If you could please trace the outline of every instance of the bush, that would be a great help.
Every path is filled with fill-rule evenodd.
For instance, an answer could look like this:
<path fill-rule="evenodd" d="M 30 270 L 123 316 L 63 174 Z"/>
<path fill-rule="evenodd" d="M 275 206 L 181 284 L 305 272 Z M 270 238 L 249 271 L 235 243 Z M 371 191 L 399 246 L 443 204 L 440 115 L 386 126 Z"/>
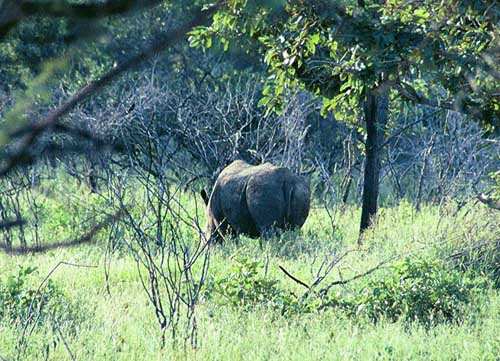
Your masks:
<path fill-rule="evenodd" d="M 265 267 L 260 261 L 243 258 L 236 261 L 229 276 L 217 279 L 217 278 L 212 279 L 207 285 L 208 295 L 214 293 L 221 296 L 218 301 L 223 304 L 230 305 L 234 307 L 241 308 L 245 311 L 251 311 L 259 307 L 266 307 L 280 311 L 282 315 L 307 311 L 307 305 L 301 303 L 296 296 L 281 287 L 279 281 L 267 278 L 259 273 Z"/>
<path fill-rule="evenodd" d="M 429 326 L 438 322 L 456 322 L 461 320 L 464 314 L 465 308 L 473 302 L 476 291 L 480 286 L 484 286 L 484 282 L 479 279 L 473 279 L 455 270 L 448 269 L 440 262 L 421 259 L 415 260 L 407 259 L 392 265 L 390 276 L 386 279 L 369 282 L 362 290 L 356 298 L 354 303 L 357 314 L 364 313 L 376 322 L 383 316 L 395 322 L 402 318 L 407 321 L 416 321 Z"/>
<path fill-rule="evenodd" d="M 27 278 L 36 271 L 36 267 L 19 267 L 17 273 L 8 275 L 4 280 L 0 279 L 0 322 L 5 320 L 13 322 L 19 321 L 23 322 L 28 320 L 33 321 L 35 314 L 37 322 L 43 322 L 48 315 L 58 307 L 65 298 L 64 294 L 60 289 L 53 281 L 49 279 L 46 286 L 38 293 L 36 288 L 29 287 L 26 283 Z"/>
<path fill-rule="evenodd" d="M 264 267 L 261 262 L 244 258 L 236 261 L 229 276 L 219 279 L 213 278 L 207 285 L 206 296 L 210 297 L 214 294 L 221 296 L 217 301 L 222 304 L 242 309 L 247 312 L 262 306 L 280 311 L 281 315 L 294 315 L 333 309 L 341 310 L 352 317 L 366 316 L 376 322 L 382 318 L 395 322 L 401 319 L 408 322 L 419 322 L 428 327 L 440 322 L 460 322 L 465 314 L 466 308 L 472 304 L 480 288 L 486 286 L 483 278 L 473 278 L 456 270 L 448 269 L 443 262 L 423 259 L 412 260 L 406 259 L 391 266 L 389 276 L 385 278 L 366 282 L 362 286 L 351 293 L 322 296 L 314 293 L 304 299 L 281 287 L 280 282 L 263 276 L 260 271 Z"/>

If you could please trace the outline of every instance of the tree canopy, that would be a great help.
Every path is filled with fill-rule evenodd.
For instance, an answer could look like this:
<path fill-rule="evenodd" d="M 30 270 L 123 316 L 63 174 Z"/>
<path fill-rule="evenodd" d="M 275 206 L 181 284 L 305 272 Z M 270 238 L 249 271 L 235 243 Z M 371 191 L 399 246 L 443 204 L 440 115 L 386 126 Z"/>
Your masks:
<path fill-rule="evenodd" d="M 209 48 L 216 37 L 226 49 L 232 40 L 238 46 L 257 46 L 265 54 L 263 60 L 269 67 L 268 85 L 261 103 L 277 110 L 281 107 L 282 96 L 291 87 L 300 86 L 323 98 L 324 110 L 357 116 L 358 104 L 366 89 L 388 87 L 400 98 L 416 103 L 450 109 L 465 113 L 490 127 L 498 128 L 500 116 L 499 82 L 500 78 L 500 6 L 498 2 L 456 0 L 441 2 L 431 0 L 341 1 L 334 2 L 321 0 L 309 1 L 297 0 L 254 3 L 240 0 L 233 0 L 215 16 L 212 25 L 193 32 L 191 44 L 202 44 Z"/>

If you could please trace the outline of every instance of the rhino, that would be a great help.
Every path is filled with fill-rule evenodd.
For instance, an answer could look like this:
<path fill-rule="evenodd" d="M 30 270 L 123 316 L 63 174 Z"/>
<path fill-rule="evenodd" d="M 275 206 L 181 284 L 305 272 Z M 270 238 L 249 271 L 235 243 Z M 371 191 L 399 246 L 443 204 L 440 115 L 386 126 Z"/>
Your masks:
<path fill-rule="evenodd" d="M 229 232 L 235 235 L 242 233 L 254 238 L 268 235 L 270 231 L 300 228 L 306 220 L 310 207 L 310 189 L 309 182 L 306 178 L 292 173 L 289 169 L 275 166 L 270 163 L 253 166 L 241 160 L 236 160 L 222 170 L 217 179 L 209 199 L 205 190 L 200 191 L 207 208 L 206 239 L 210 241 L 220 241 L 222 234 Z"/>

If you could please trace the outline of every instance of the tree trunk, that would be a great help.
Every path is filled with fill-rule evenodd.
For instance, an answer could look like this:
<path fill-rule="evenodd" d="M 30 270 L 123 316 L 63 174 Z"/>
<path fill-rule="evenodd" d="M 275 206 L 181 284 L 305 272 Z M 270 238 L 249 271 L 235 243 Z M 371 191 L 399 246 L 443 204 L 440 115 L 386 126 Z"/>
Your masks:
<path fill-rule="evenodd" d="M 92 194 L 93 193 L 98 193 L 98 183 L 97 164 L 97 160 L 95 155 L 96 154 L 90 153 L 88 157 L 89 164 L 89 168 L 87 176 L 88 176 L 88 183 Z"/>
<path fill-rule="evenodd" d="M 347 184 L 344 191 L 342 198 L 342 205 L 346 207 L 352 182 L 352 177 L 351 170 L 348 175 L 348 179 Z"/>
<path fill-rule="evenodd" d="M 380 151 L 380 147 L 383 143 L 384 135 L 384 129 L 387 122 L 389 99 L 389 93 L 387 88 L 383 87 L 367 91 L 364 110 L 367 135 L 366 144 L 366 159 L 364 171 L 363 199 L 360 229 L 360 235 L 370 226 L 371 222 L 377 211 L 378 196 L 379 190 L 379 179 L 381 162 Z"/>

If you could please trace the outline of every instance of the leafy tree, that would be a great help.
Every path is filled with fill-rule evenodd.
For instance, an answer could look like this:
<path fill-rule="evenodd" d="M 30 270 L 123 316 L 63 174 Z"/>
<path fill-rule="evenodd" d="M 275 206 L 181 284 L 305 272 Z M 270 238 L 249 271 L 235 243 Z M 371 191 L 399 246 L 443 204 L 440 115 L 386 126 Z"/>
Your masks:
<path fill-rule="evenodd" d="M 292 88 L 301 87 L 323 98 L 323 112 L 334 111 L 337 119 L 351 121 L 363 117 L 366 131 L 363 206 L 360 230 L 365 231 L 377 210 L 381 150 L 391 102 L 399 100 L 462 112 L 485 125 L 490 131 L 498 131 L 500 124 L 500 100 L 498 96 L 500 75 L 500 6 L 497 1 L 491 2 L 464 0 L 439 1 L 433 0 L 362 0 L 354 1 L 298 0 L 259 2 L 231 0 L 226 7 L 219 11 L 210 26 L 199 28 L 192 32 L 191 43 L 209 48 L 216 38 L 227 50 L 232 43 L 250 52 L 256 48 L 265 54 L 261 60 L 267 64 L 269 76 L 260 104 L 279 112 L 286 95 Z"/>

